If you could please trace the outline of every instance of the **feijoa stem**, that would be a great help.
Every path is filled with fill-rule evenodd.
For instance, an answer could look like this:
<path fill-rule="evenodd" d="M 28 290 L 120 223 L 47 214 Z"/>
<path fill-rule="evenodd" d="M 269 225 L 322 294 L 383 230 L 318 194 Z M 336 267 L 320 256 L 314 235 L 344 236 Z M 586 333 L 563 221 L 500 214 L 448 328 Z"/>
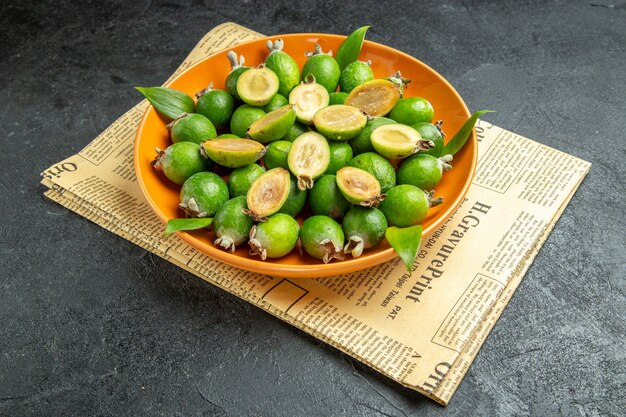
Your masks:
<path fill-rule="evenodd" d="M 370 198 L 359 203 L 360 206 L 367 207 L 377 207 L 379 203 L 383 201 L 387 196 L 386 194 L 380 194 L 380 195 Z"/>
<path fill-rule="evenodd" d="M 186 214 L 188 217 L 197 218 L 202 218 L 207 216 L 207 212 L 200 211 L 199 207 L 196 202 L 194 198 L 190 198 L 186 203 L 180 203 L 179 206 Z"/>
<path fill-rule="evenodd" d="M 157 147 L 155 150 L 157 154 L 155 158 L 151 163 L 151 164 L 155 169 L 159 171 L 162 169 L 160 159 L 165 155 L 164 151 Z"/>
<path fill-rule="evenodd" d="M 260 242 L 255 238 L 256 230 L 256 225 L 253 225 L 249 233 L 249 244 L 250 248 L 249 255 L 259 255 L 262 260 L 266 260 L 267 256 L 267 252 L 265 248 L 263 248 Z"/>
<path fill-rule="evenodd" d="M 426 192 L 429 205 L 429 207 L 434 207 L 443 203 L 444 200 L 442 196 L 434 198 L 434 190 L 430 190 L 432 191 Z"/>
<path fill-rule="evenodd" d="M 447 154 L 437 159 L 440 161 L 443 171 L 447 171 L 452 169 L 452 166 L 450 162 L 453 160 L 453 156 L 451 154 Z"/>
<path fill-rule="evenodd" d="M 195 93 L 195 94 L 196 99 L 199 99 L 204 95 L 210 91 L 213 90 L 213 82 L 211 81 L 207 87 Z"/>
<path fill-rule="evenodd" d="M 343 254 L 341 248 L 338 248 L 331 239 L 324 239 L 318 244 L 324 249 L 325 253 L 322 259 L 324 263 L 328 263 L 334 259 L 343 260 Z"/>
<path fill-rule="evenodd" d="M 351 253 L 354 258 L 360 257 L 364 249 L 364 242 L 362 238 L 358 236 L 351 236 L 348 240 L 348 242 L 343 249 L 344 253 Z"/>
<path fill-rule="evenodd" d="M 235 250 L 235 246 L 234 241 L 233 239 L 229 237 L 224 235 L 214 241 L 214 245 L 222 247 L 223 249 L 231 252 L 232 254 Z"/>
<path fill-rule="evenodd" d="M 245 62 L 245 59 L 243 55 L 239 55 L 239 63 L 237 60 L 237 55 L 234 50 L 232 50 L 227 53 L 227 57 L 231 65 L 231 72 L 238 68 L 243 67 Z"/>

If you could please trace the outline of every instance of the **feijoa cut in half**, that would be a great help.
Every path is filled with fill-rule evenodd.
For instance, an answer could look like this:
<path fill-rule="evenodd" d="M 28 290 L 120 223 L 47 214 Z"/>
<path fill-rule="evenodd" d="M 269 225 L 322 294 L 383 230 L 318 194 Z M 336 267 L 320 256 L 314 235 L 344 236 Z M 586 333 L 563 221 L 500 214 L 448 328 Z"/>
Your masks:
<path fill-rule="evenodd" d="M 314 180 L 325 172 L 330 162 L 330 149 L 326 138 L 319 133 L 311 131 L 303 134 L 294 140 L 288 154 L 288 163 L 289 169 L 296 177 L 298 181 L 298 188 L 302 190 L 313 188 Z"/>
<path fill-rule="evenodd" d="M 224 139 L 206 141 L 202 145 L 202 151 L 204 155 L 220 165 L 231 168 L 239 168 L 253 163 L 260 159 L 265 153 L 265 147 L 260 143 L 254 140 L 246 139 L 228 138 Z"/>
<path fill-rule="evenodd" d="M 361 110 L 369 116 L 374 117 L 383 116 L 389 113 L 397 103 L 400 98 L 400 92 L 397 86 L 390 81 L 382 79 L 379 79 L 366 82 L 354 88 L 345 101 L 345 105 L 353 106 Z"/>
<path fill-rule="evenodd" d="M 367 118 L 358 108 L 347 105 L 331 105 L 319 110 L 314 117 L 313 122 L 317 130 L 326 137 L 333 140 L 344 141 L 351 139 L 358 135 L 360 131 L 364 128 L 367 122 Z"/>
<path fill-rule="evenodd" d="M 381 194 L 381 185 L 374 175 L 364 170 L 350 166 L 346 166 L 338 170 L 336 174 L 336 178 L 337 184 L 342 194 L 349 202 L 366 207 L 375 207 L 385 198 L 385 194 Z"/>
<path fill-rule="evenodd" d="M 421 150 L 427 150 L 434 147 L 434 142 L 423 140 L 419 132 L 410 126 L 394 123 L 396 124 L 388 124 L 380 126 L 373 130 L 370 137 L 372 146 L 381 155 L 389 159 L 402 159 L 416 153 Z"/>
<path fill-rule="evenodd" d="M 274 96 L 278 92 L 279 84 L 279 77 L 270 69 L 262 65 L 255 68 L 251 68 L 240 75 L 237 81 L 237 92 L 240 98 L 247 104 L 254 106 L 264 106 L 269 103 Z"/>
<path fill-rule="evenodd" d="M 289 103 L 294 105 L 296 116 L 298 121 L 305 124 L 312 124 L 315 114 L 321 109 L 329 105 L 329 94 L 325 87 L 315 82 L 315 77 L 309 74 L 303 82 L 292 90 L 289 95 Z"/>
<path fill-rule="evenodd" d="M 255 221 L 266 221 L 267 217 L 279 211 L 286 201 L 290 192 L 290 172 L 282 168 L 275 168 L 265 172 L 252 183 L 247 193 L 247 208 L 246 213 L 252 217 Z"/>
<path fill-rule="evenodd" d="M 250 138 L 262 143 L 269 143 L 280 139 L 286 135 L 296 119 L 296 114 L 293 105 L 285 105 L 276 110 L 270 112 L 253 122 L 249 128 L 247 133 Z"/>

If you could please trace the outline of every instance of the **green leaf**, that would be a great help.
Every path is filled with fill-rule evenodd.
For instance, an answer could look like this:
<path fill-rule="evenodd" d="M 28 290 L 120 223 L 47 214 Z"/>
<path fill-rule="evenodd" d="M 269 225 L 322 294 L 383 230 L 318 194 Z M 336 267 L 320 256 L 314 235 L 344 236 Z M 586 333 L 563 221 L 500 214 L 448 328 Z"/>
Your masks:
<path fill-rule="evenodd" d="M 168 236 L 173 233 L 177 231 L 186 230 L 195 230 L 207 227 L 212 224 L 214 218 L 183 218 L 179 219 L 170 219 L 167 224 L 166 228 L 164 232 L 164 236 Z"/>
<path fill-rule="evenodd" d="M 416 257 L 418 249 L 420 245 L 422 233 L 422 225 L 409 226 L 411 227 L 400 228 L 393 226 L 388 228 L 385 233 L 385 237 L 390 244 L 403 261 L 409 273 L 412 273 L 412 267 Z"/>
<path fill-rule="evenodd" d="M 184 93 L 170 88 L 160 87 L 136 87 L 154 107 L 159 113 L 172 119 L 179 117 L 183 113 L 193 113 L 195 108 L 195 103 L 191 97 Z"/>
<path fill-rule="evenodd" d="M 342 43 L 338 49 L 336 56 L 336 60 L 339 65 L 341 71 L 349 64 L 357 60 L 362 48 L 364 38 L 366 33 L 370 26 L 363 26 L 352 32 Z"/>
<path fill-rule="evenodd" d="M 461 128 L 454 136 L 444 147 L 441 153 L 442 156 L 448 154 L 453 155 L 457 153 L 464 145 L 469 137 L 476 122 L 479 117 L 484 114 L 494 112 L 496 112 L 492 110 L 479 110 L 472 115 L 464 124 Z"/>

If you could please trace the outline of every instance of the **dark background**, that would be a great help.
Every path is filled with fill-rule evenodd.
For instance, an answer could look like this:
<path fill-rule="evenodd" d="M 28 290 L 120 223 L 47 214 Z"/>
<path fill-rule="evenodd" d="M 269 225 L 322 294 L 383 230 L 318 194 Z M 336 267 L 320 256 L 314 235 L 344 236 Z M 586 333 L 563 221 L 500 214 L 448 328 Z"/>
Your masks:
<path fill-rule="evenodd" d="M 626 144 L 626 3 L 622 1 L 487 1 L 377 2 L 372 0 L 305 3 L 299 1 L 257 2 L 67 1 L 4 1 L 0 6 L 0 125 L 2 129 L 0 200 L 0 415 L 262 416 L 555 415 L 572 416 L 623 415 L 626 399 L 625 299 L 626 291 Z M 368 39 L 381 42 L 420 58 L 445 76 L 459 91 L 471 109 L 488 108 L 499 110 L 485 120 L 592 162 L 593 168 L 568 207 L 485 344 L 447 409 L 393 382 L 326 345 L 43 198 L 38 172 L 79 150 L 141 98 L 133 86 L 161 84 L 207 31 L 226 20 L 238 22 L 266 34 L 314 31 L 346 34 L 361 25 L 372 24 Z"/>

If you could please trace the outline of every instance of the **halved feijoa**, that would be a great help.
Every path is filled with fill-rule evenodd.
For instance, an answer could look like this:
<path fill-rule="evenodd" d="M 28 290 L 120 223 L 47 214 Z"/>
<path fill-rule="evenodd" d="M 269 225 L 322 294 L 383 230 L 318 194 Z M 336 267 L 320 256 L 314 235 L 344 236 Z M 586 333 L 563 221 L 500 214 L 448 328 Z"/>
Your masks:
<path fill-rule="evenodd" d="M 262 157 L 265 153 L 265 147 L 257 141 L 246 139 L 225 138 L 227 139 L 212 140 L 202 143 L 202 151 L 204 155 L 220 165 L 231 168 L 237 168 L 254 163 Z"/>
<path fill-rule="evenodd" d="M 418 131 L 411 127 L 397 123 L 380 126 L 373 130 L 370 137 L 372 145 L 376 151 L 383 156 L 390 159 L 400 159 L 405 158 L 421 150 L 428 150 L 434 146 L 433 141 L 424 141 Z"/>
<path fill-rule="evenodd" d="M 367 122 L 367 118 L 358 108 L 347 105 L 330 105 L 319 110 L 313 118 L 313 122 L 317 130 L 329 139 L 345 141 L 354 138 L 365 126 Z"/>
<path fill-rule="evenodd" d="M 269 103 L 274 96 L 278 92 L 279 84 L 279 80 L 277 75 L 270 69 L 264 66 L 260 66 L 248 70 L 242 73 L 237 80 L 237 92 L 241 99 L 246 103 L 253 106 L 263 106 Z"/>
<path fill-rule="evenodd" d="M 379 182 L 374 175 L 362 169 L 347 166 L 337 170 L 336 177 L 337 184 L 342 194 L 349 202 L 366 207 L 374 207 L 385 198 L 385 194 L 381 194 L 381 187 Z"/>
<path fill-rule="evenodd" d="M 345 104 L 356 107 L 371 117 L 384 116 L 392 110 L 400 98 L 400 92 L 397 86 L 390 81 L 382 79 L 379 79 L 366 82 L 354 88 L 345 101 Z"/>
<path fill-rule="evenodd" d="M 290 188 L 290 172 L 282 168 L 275 168 L 265 172 L 252 183 L 247 193 L 247 208 L 246 212 L 257 221 L 266 221 L 267 217 L 279 211 L 289 196 Z"/>
<path fill-rule="evenodd" d="M 294 140 L 288 154 L 288 163 L 289 169 L 296 177 L 298 181 L 298 188 L 302 190 L 312 188 L 315 179 L 323 174 L 327 168 L 330 162 L 330 150 L 326 138 L 319 133 L 311 131 L 303 134 Z"/>
<path fill-rule="evenodd" d="M 250 138 L 262 143 L 267 143 L 278 140 L 286 135 L 291 127 L 295 123 L 296 115 L 293 105 L 286 105 L 276 110 L 272 111 L 258 119 L 250 126 L 247 133 Z"/>
<path fill-rule="evenodd" d="M 325 87 L 315 82 L 315 77 L 309 74 L 303 82 L 294 88 L 289 95 L 289 103 L 294 105 L 297 120 L 305 124 L 311 124 L 317 111 L 329 105 L 329 94 Z"/>

